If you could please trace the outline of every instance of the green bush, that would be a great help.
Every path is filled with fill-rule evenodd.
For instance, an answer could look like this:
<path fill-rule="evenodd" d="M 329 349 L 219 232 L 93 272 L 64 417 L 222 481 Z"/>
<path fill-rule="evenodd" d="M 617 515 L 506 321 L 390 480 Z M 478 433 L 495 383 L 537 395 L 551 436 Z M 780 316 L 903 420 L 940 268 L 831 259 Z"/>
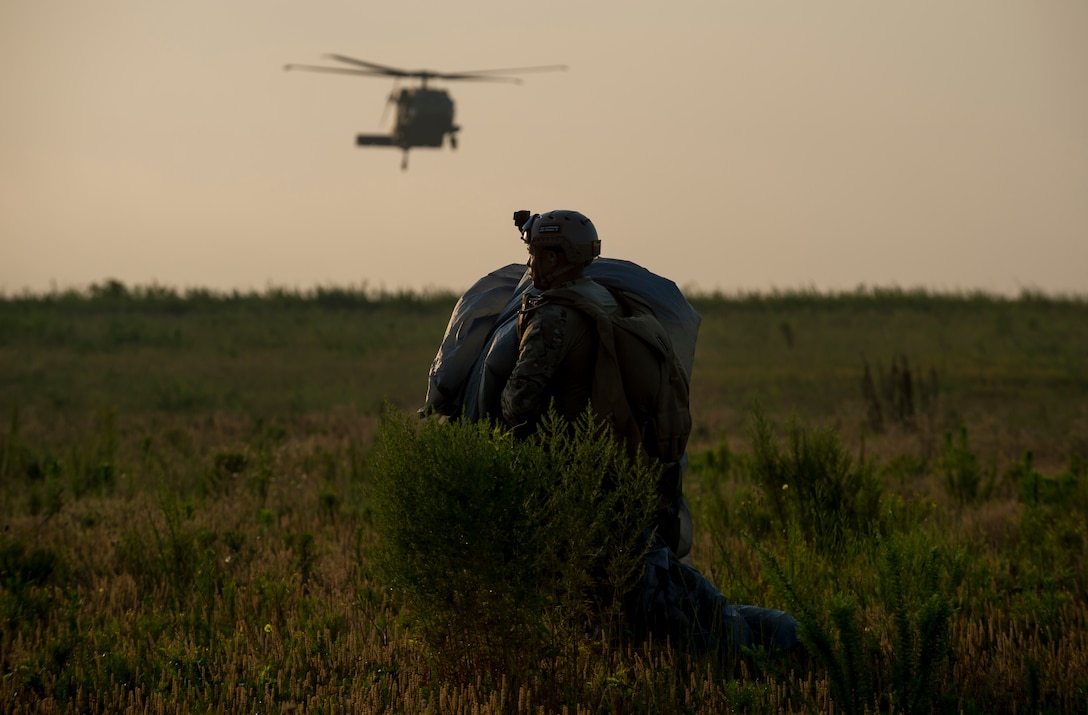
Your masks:
<path fill-rule="evenodd" d="M 975 501 L 990 489 L 983 481 L 983 470 L 976 454 L 968 447 L 968 435 L 966 426 L 961 426 L 957 440 L 955 441 L 951 432 L 945 432 L 944 452 L 939 464 L 948 494 L 961 506 Z"/>
<path fill-rule="evenodd" d="M 824 596 L 806 596 L 788 573 L 775 556 L 749 538 L 748 542 L 758 553 L 770 581 L 786 599 L 799 624 L 798 635 L 810 658 L 826 670 L 835 705 L 846 713 L 881 712 L 925 713 L 944 703 L 951 655 L 950 625 L 958 604 L 955 595 L 964 575 L 964 551 L 949 553 L 937 547 L 927 547 L 927 538 L 909 534 L 886 541 L 875 539 L 881 553 L 874 564 L 877 577 L 876 598 L 865 621 L 859 610 L 864 594 L 824 591 Z M 812 558 L 802 551 L 790 554 L 790 558 Z"/>
<path fill-rule="evenodd" d="M 835 554 L 853 536 L 877 532 L 882 485 L 869 464 L 855 464 L 835 433 L 829 430 L 807 429 L 794 420 L 788 427 L 785 447 L 776 438 L 773 424 L 756 411 L 753 418 L 752 441 L 753 452 L 749 466 L 752 478 L 772 508 L 783 532 L 795 527 L 826 553 Z"/>
<path fill-rule="evenodd" d="M 444 672 L 475 677 L 479 672 L 510 675 L 576 655 L 590 624 L 597 624 L 605 634 L 620 631 L 617 592 L 627 589 L 639 575 L 643 556 L 639 534 L 651 524 L 656 498 L 656 471 L 633 463 L 589 412 L 572 425 L 549 413 L 531 441 L 517 441 L 509 430 L 484 422 L 418 420 L 388 407 L 384 415 L 372 461 L 372 506 L 379 537 L 378 571 L 406 602 L 410 621 L 417 625 Z"/>
<path fill-rule="evenodd" d="M 0 532 L 0 640 L 6 640 L 7 636 L 25 628 L 31 628 L 41 619 L 46 617 L 54 607 L 56 599 L 54 589 L 67 584 L 68 567 L 61 553 L 50 547 L 30 546 L 22 540 Z"/>

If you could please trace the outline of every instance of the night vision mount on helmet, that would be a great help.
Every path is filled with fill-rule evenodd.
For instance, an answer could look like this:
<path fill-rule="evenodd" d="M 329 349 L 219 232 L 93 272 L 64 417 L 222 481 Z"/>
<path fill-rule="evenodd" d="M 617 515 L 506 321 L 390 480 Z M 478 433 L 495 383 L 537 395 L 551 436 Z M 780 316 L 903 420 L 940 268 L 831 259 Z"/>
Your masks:
<path fill-rule="evenodd" d="M 526 243 L 531 254 L 536 254 L 544 250 L 550 250 L 562 252 L 571 265 L 585 265 L 599 257 L 601 252 L 601 242 L 594 226 L 588 217 L 576 211 L 566 210 L 556 210 L 541 214 L 531 215 L 529 211 L 524 210 L 514 213 L 514 223 L 522 233 L 522 240 Z"/>

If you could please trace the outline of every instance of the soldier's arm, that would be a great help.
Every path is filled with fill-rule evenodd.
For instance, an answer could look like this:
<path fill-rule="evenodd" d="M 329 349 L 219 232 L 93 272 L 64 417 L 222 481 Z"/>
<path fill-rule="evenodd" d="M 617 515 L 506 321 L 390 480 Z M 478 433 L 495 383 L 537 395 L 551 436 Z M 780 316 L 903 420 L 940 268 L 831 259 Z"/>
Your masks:
<path fill-rule="evenodd" d="M 555 370 L 555 351 L 549 351 L 541 314 L 537 314 L 528 322 L 521 339 L 518 359 L 501 395 L 501 406 L 504 420 L 512 426 L 534 425 L 546 409 L 551 396 L 551 380 Z"/>

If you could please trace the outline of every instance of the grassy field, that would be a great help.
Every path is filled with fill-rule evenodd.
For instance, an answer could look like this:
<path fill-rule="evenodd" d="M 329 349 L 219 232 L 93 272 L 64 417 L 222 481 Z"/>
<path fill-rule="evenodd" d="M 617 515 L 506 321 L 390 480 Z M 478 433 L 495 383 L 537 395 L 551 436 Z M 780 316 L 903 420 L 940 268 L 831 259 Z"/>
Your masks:
<path fill-rule="evenodd" d="M 233 295 L 127 287 L 110 282 L 80 293 L 0 298 L 0 709 L 6 712 L 539 712 L 714 712 L 845 711 L 1082 712 L 1088 710 L 1088 533 L 1088 301 L 1078 298 L 941 295 L 897 291 L 692 297 L 703 319 L 692 383 L 694 430 L 687 490 L 697 520 L 694 564 L 735 601 L 783 608 L 805 616 L 830 647 L 804 665 L 692 658 L 665 647 L 582 643 L 562 669 L 542 666 L 507 672 L 482 669 L 471 678 L 442 671 L 402 605 L 371 567 L 378 534 L 366 490 L 382 403 L 410 412 L 422 404 L 429 367 L 456 295 L 376 295 L 341 289 Z"/>

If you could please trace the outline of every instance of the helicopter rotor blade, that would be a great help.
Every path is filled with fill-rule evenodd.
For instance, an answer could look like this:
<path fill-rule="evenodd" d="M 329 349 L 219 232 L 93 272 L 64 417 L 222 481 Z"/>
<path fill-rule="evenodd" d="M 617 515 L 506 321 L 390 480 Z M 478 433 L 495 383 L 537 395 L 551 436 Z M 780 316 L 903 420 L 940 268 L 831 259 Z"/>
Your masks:
<path fill-rule="evenodd" d="M 337 54 L 327 54 L 328 58 L 362 68 L 355 69 L 296 64 L 285 65 L 284 70 L 298 69 L 317 72 L 371 76 L 392 76 L 396 78 L 420 78 L 425 84 L 428 79 L 507 82 L 519 84 L 523 81 L 517 76 L 501 76 L 536 72 L 563 71 L 567 69 L 567 65 L 556 65 L 513 68 L 473 70 L 448 73 L 426 70 L 404 70 Z"/>
<path fill-rule="evenodd" d="M 519 77 L 513 76 L 499 76 L 503 75 L 514 75 L 522 73 L 553 71 L 564 71 L 568 68 L 564 65 L 543 66 L 499 69 L 472 70 L 450 73 L 431 73 L 431 77 L 447 80 L 476 81 L 497 81 L 521 84 L 523 80 Z"/>
<path fill-rule="evenodd" d="M 547 66 L 543 66 L 497 69 L 473 70 L 450 73 L 450 75 L 457 75 L 459 80 L 464 75 L 513 75 L 536 72 L 565 71 L 569 68 L 565 65 L 551 65 Z M 436 74 L 437 77 L 449 78 L 449 76 L 444 74 Z"/>
<path fill-rule="evenodd" d="M 515 84 L 521 84 L 522 80 L 516 77 L 494 76 L 466 74 L 428 73 L 425 77 L 446 80 L 489 82 L 507 82 Z"/>
<path fill-rule="evenodd" d="M 384 76 L 387 74 L 382 72 L 354 69 L 297 64 L 288 64 L 284 66 L 284 71 L 297 70 L 301 70 L 315 72 L 370 76 Z"/>
<path fill-rule="evenodd" d="M 403 70 L 345 56 L 337 54 L 328 54 L 326 57 L 342 62 L 355 65 L 372 70 L 379 74 L 384 74 L 397 77 L 414 76 L 416 73 Z"/>

